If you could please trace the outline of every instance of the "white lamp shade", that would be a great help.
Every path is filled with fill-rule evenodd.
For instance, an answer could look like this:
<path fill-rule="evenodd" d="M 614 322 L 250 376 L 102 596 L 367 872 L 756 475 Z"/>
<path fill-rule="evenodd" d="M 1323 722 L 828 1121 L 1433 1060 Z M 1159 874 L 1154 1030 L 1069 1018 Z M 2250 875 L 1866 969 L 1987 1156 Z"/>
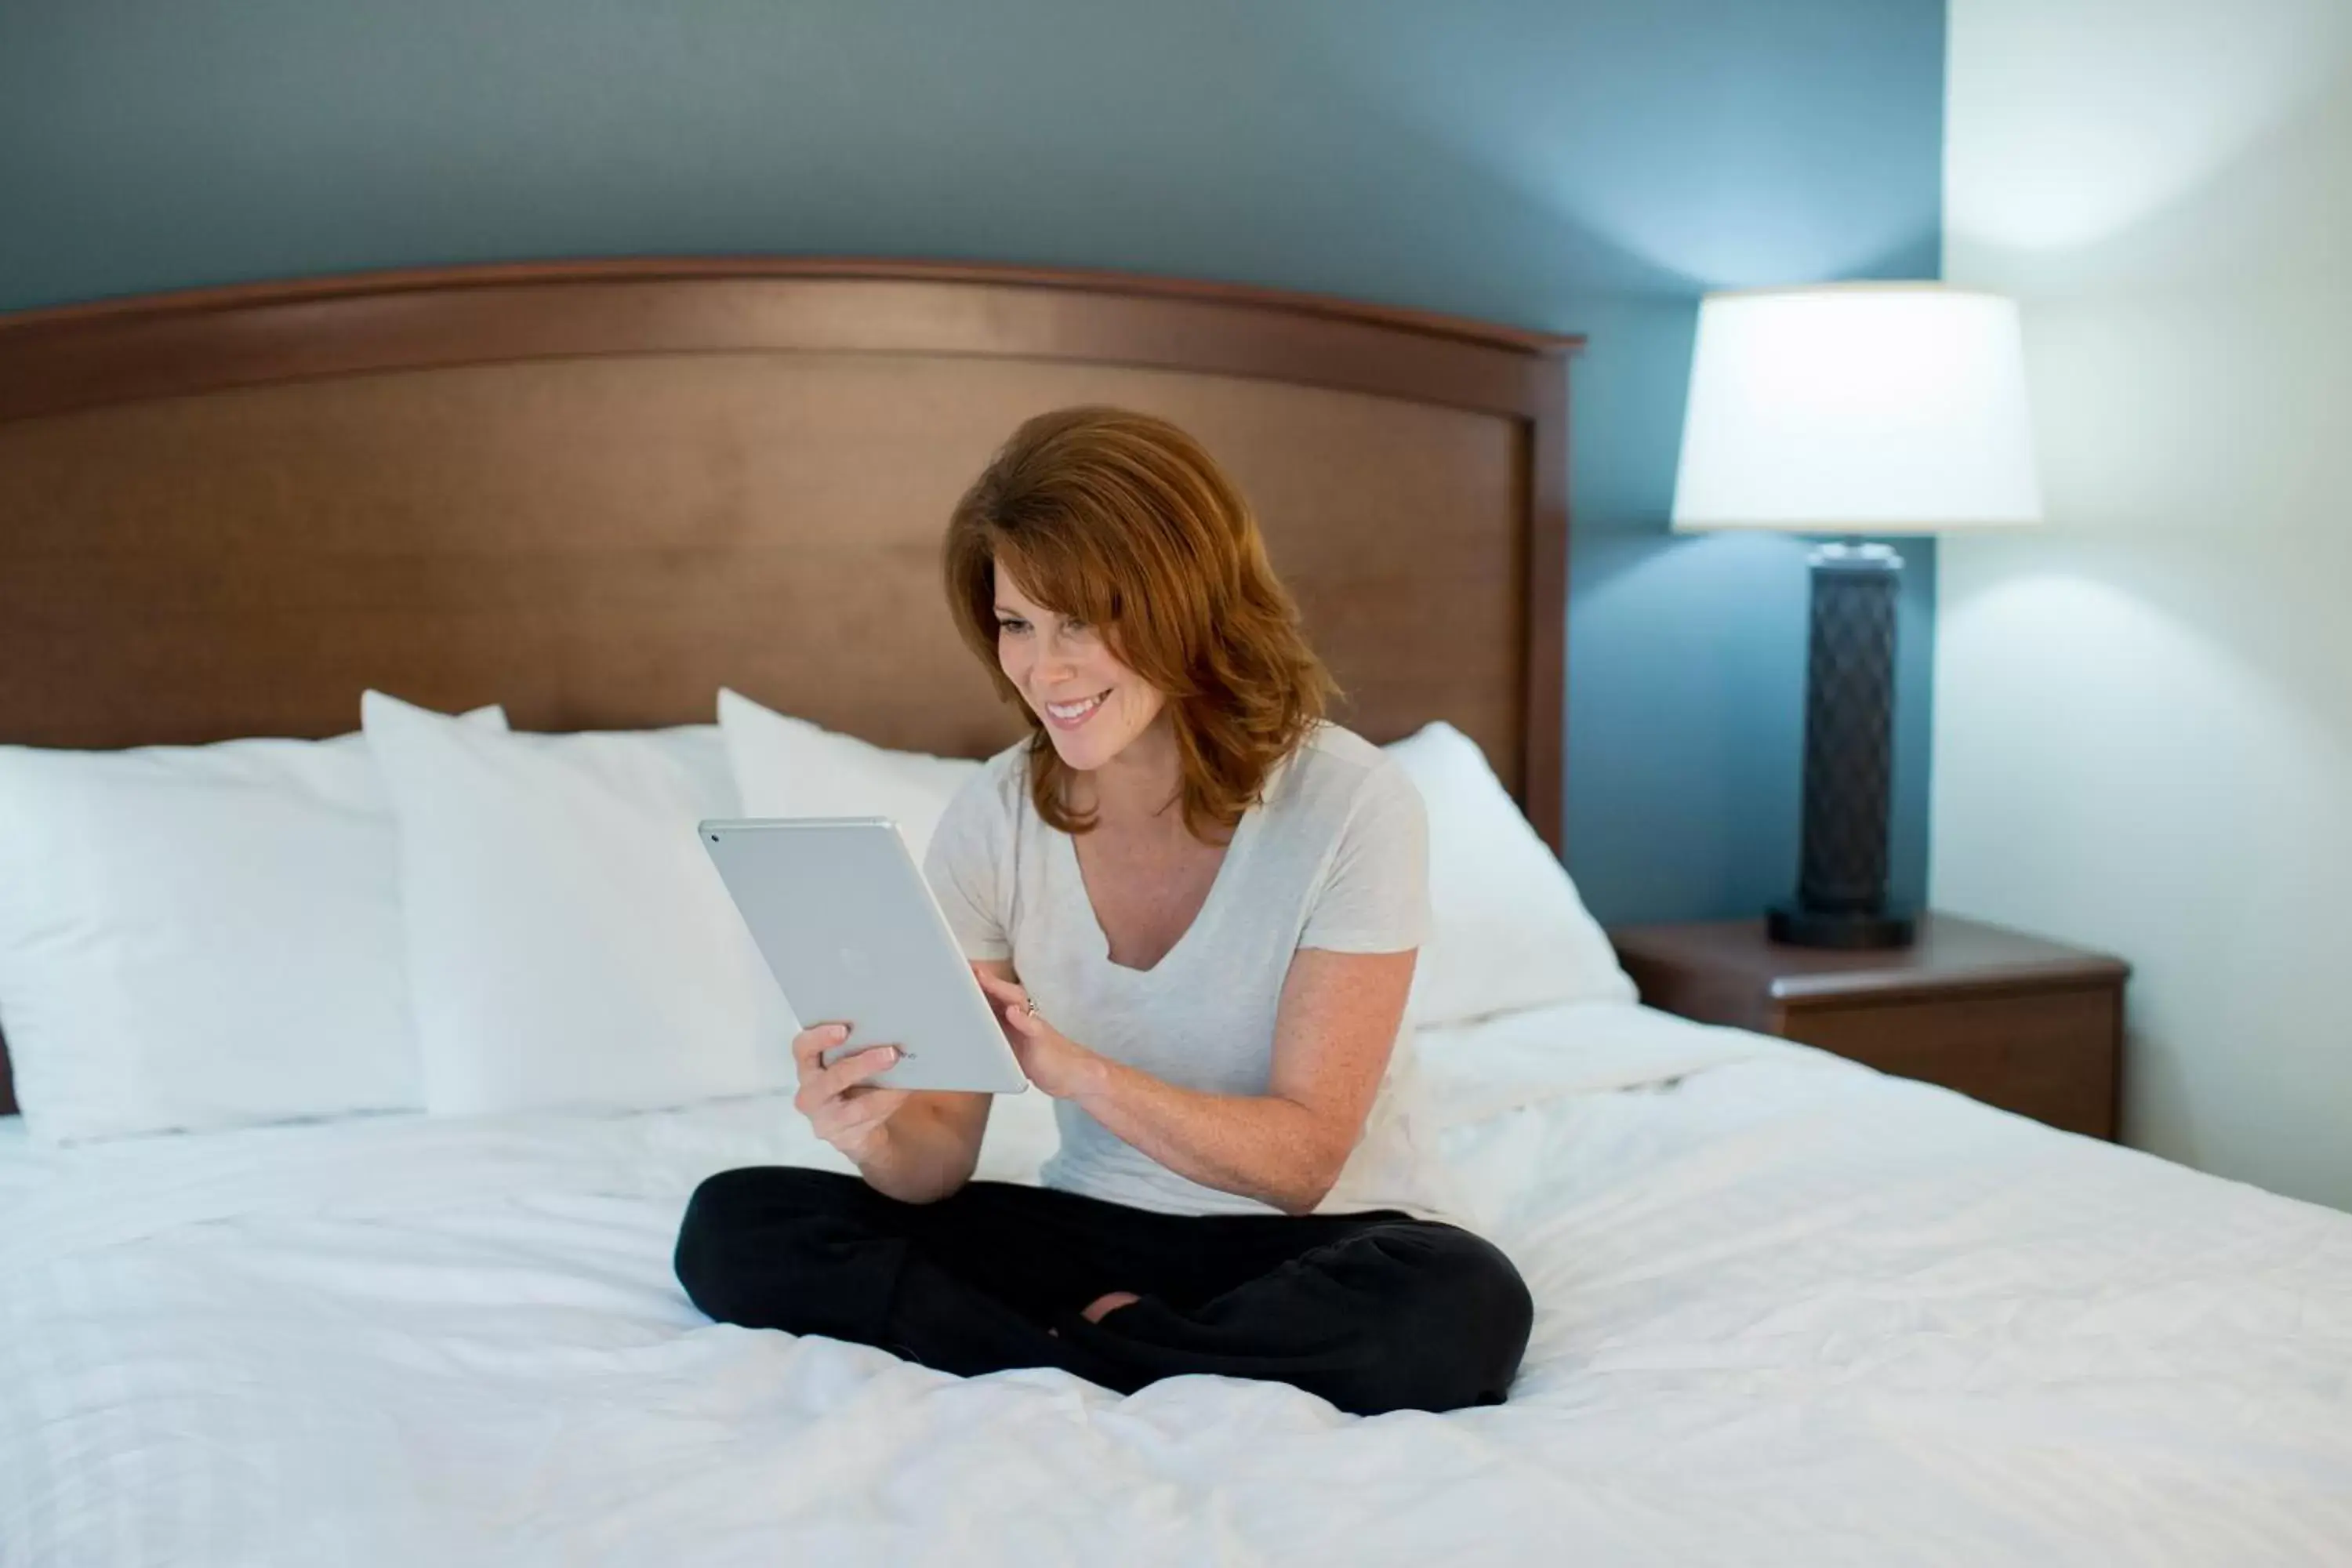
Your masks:
<path fill-rule="evenodd" d="M 1709 294 L 1701 306 L 1672 519 L 1676 530 L 1748 528 L 1807 532 L 1895 533 L 2040 521 L 2018 308 L 2005 297 L 1932 283 L 1859 284 Z"/>

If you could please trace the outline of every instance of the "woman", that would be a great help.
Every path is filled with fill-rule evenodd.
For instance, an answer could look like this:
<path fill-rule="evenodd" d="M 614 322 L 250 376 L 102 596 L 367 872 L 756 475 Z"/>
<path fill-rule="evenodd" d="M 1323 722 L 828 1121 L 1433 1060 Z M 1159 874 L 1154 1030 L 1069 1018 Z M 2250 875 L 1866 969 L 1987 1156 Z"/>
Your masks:
<path fill-rule="evenodd" d="M 861 1174 L 760 1167 L 716 1174 L 693 1194 L 677 1247 L 678 1278 L 714 1319 L 868 1343 L 956 1374 L 1056 1366 L 1122 1393 L 1186 1372 L 1285 1380 L 1358 1414 L 1501 1403 L 1523 1352 L 1532 1313 L 1527 1288 L 1498 1249 L 1411 1200 L 1365 1201 L 1399 1166 L 1400 1120 L 1372 1111 L 1400 1033 L 1426 912 L 1426 832 L 1418 792 L 1381 751 L 1319 717 L 1331 683 L 1306 644 L 1242 496 L 1202 447 L 1167 422 L 1118 410 L 1077 407 L 1033 418 L 1002 449 L 953 511 L 945 549 L 949 595 L 963 635 L 1032 727 L 958 795 L 935 834 L 924 869 L 1032 1084 L 1054 1099 L 1061 1144 L 1037 1187 L 971 1181 L 992 1099 L 866 1085 L 897 1057 L 887 1046 L 818 1066 L 847 1027 L 814 1026 L 795 1038 L 800 1110 Z"/>

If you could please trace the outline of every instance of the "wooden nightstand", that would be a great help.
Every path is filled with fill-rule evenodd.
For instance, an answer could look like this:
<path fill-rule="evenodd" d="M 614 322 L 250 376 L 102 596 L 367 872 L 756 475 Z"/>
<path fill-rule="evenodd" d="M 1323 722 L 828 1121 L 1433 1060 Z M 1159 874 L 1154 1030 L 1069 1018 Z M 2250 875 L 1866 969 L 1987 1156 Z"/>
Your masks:
<path fill-rule="evenodd" d="M 1768 941 L 1762 920 L 1622 927 L 1609 933 L 1645 1003 L 1699 1021 L 1739 1026 L 1814 1045 L 1893 1074 L 1934 1082 L 2069 1131 L 2111 1139 L 2116 1134 L 2126 963 L 2116 959 L 1948 915 L 1921 916 L 1916 943 L 1906 949 L 1853 952 L 1784 946 Z"/>

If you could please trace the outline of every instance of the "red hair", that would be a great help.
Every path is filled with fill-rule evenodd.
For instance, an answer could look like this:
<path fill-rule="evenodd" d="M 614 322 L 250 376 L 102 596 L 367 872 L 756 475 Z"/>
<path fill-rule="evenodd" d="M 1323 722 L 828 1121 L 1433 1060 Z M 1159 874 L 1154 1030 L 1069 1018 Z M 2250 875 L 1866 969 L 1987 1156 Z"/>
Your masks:
<path fill-rule="evenodd" d="M 1304 637 L 1295 603 L 1273 572 L 1255 518 L 1236 486 L 1200 444 L 1167 420 L 1116 408 L 1083 405 L 1037 416 L 1021 425 L 953 509 L 943 550 L 948 595 L 961 634 L 1028 723 L 1031 794 L 1041 818 L 1065 833 L 1090 831 L 1064 804 L 1066 765 L 999 663 L 994 573 L 1000 565 L 1029 599 L 1100 627 L 1113 655 L 1165 696 L 1180 755 L 1185 826 L 1205 841 L 1204 826 L 1229 830 L 1258 798 L 1270 769 L 1306 738 L 1338 689 Z"/>

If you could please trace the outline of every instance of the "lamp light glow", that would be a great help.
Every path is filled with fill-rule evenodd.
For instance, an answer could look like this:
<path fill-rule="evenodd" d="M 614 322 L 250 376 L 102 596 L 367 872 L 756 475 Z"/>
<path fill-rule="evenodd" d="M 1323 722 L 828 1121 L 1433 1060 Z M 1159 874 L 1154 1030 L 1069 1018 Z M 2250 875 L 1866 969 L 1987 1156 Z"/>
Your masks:
<path fill-rule="evenodd" d="M 1676 531 L 1747 528 L 1816 533 L 1888 534 L 2039 522 L 2041 516 L 2018 308 L 2010 298 L 1935 283 L 1853 283 L 1711 294 L 1702 300 L 1673 512 Z"/>

